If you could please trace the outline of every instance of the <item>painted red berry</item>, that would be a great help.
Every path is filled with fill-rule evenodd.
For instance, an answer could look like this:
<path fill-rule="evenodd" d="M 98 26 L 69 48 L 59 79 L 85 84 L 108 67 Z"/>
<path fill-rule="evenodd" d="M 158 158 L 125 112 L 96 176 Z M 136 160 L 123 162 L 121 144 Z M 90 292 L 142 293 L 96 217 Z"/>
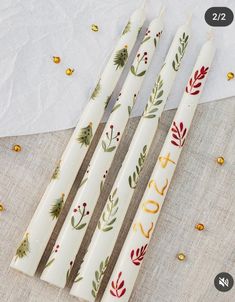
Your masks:
<path fill-rule="evenodd" d="M 71 261 L 70 264 L 71 267 L 73 265 L 73 261 Z"/>
<path fill-rule="evenodd" d="M 113 129 L 113 125 L 110 125 L 110 128 Z"/>
<path fill-rule="evenodd" d="M 90 212 L 88 211 L 86 213 L 88 216 Z"/>
<path fill-rule="evenodd" d="M 83 203 L 83 206 L 86 207 L 88 205 L 85 203 Z"/>
<path fill-rule="evenodd" d="M 75 214 L 77 211 L 76 207 L 73 211 Z"/>

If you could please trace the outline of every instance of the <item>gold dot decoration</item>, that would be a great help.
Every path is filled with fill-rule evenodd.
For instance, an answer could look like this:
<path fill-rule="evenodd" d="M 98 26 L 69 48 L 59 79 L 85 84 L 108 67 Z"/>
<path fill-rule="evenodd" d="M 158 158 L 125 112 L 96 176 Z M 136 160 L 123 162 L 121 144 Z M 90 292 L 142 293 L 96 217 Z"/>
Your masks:
<path fill-rule="evenodd" d="M 0 212 L 2 212 L 6 209 L 5 208 L 1 202 L 0 204 Z"/>
<path fill-rule="evenodd" d="M 205 229 L 205 226 L 201 223 L 199 223 L 195 225 L 195 229 L 198 229 L 196 230 L 201 231 Z"/>
<path fill-rule="evenodd" d="M 177 259 L 181 261 L 183 261 L 187 258 L 186 257 L 184 253 L 178 253 L 177 255 Z"/>
<path fill-rule="evenodd" d="M 91 30 L 95 32 L 98 32 L 99 30 L 99 29 L 98 25 L 94 24 L 91 25 Z"/>
<path fill-rule="evenodd" d="M 227 80 L 229 81 L 233 79 L 234 77 L 234 73 L 232 72 L 228 72 L 227 75 Z"/>
<path fill-rule="evenodd" d="M 22 149 L 20 145 L 17 144 L 13 146 L 12 149 L 13 151 L 17 152 L 21 152 Z"/>
<path fill-rule="evenodd" d="M 74 73 L 74 69 L 70 68 L 67 68 L 66 71 L 66 75 L 70 76 Z"/>
<path fill-rule="evenodd" d="M 225 158 L 221 156 L 217 158 L 217 163 L 221 165 L 223 165 L 225 161 L 224 159 Z"/>
<path fill-rule="evenodd" d="M 60 57 L 57 56 L 53 56 L 53 61 L 55 64 L 59 64 L 61 61 Z"/>

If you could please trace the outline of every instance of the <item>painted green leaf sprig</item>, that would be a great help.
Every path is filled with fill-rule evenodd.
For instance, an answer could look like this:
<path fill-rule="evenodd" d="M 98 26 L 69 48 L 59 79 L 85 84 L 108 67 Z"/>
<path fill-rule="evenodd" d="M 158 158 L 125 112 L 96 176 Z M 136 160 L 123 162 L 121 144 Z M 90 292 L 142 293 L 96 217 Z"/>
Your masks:
<path fill-rule="evenodd" d="M 188 44 L 189 35 L 186 35 L 184 32 L 182 36 L 179 39 L 180 44 L 178 48 L 178 52 L 175 55 L 175 60 L 173 60 L 172 65 L 173 69 L 176 71 L 178 71 L 180 67 L 181 61 L 185 53 L 186 48 Z"/>
<path fill-rule="evenodd" d="M 145 118 L 155 118 L 156 116 L 156 114 L 154 114 L 158 111 L 159 107 L 159 105 L 164 101 L 160 98 L 162 97 L 164 92 L 162 88 L 163 86 L 163 78 L 162 80 L 160 74 L 155 84 L 149 99 L 144 111 L 143 116 Z"/>
<path fill-rule="evenodd" d="M 135 189 L 137 185 L 139 178 L 139 176 L 143 168 L 144 164 L 147 154 L 147 146 L 146 144 L 143 148 L 142 152 L 140 154 L 138 159 L 138 163 L 136 165 L 136 169 L 133 173 L 133 174 L 129 176 L 128 180 L 129 182 L 129 186 L 133 189 Z"/>
<path fill-rule="evenodd" d="M 71 218 L 71 223 L 72 227 L 76 230 L 80 230 L 84 228 L 87 224 L 88 223 L 83 223 L 84 218 L 90 214 L 90 212 L 86 210 L 87 204 L 85 203 L 83 203 L 82 208 L 79 204 L 78 207 L 73 209 L 74 214 Z M 78 219 L 76 222 L 76 218 L 78 217 Z"/>
<path fill-rule="evenodd" d="M 101 261 L 101 262 L 99 266 L 98 270 L 95 271 L 95 278 L 92 282 L 92 289 L 91 293 L 94 298 L 96 298 L 97 294 L 99 290 L 102 279 L 108 265 L 109 259 L 109 257 L 108 257 L 104 260 L 106 261 Z"/>
<path fill-rule="evenodd" d="M 118 210 L 118 205 L 119 199 L 116 195 L 117 191 L 117 187 L 109 196 L 108 201 L 104 210 L 98 223 L 98 227 L 101 231 L 106 232 L 107 232 L 113 229 L 113 224 L 115 223 L 116 219 L 116 217 L 115 216 Z"/>

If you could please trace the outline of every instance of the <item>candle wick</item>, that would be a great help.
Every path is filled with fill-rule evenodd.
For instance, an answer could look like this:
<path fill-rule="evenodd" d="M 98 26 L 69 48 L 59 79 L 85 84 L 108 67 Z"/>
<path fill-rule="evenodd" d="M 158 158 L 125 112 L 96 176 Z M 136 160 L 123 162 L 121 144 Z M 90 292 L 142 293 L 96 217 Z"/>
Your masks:
<path fill-rule="evenodd" d="M 213 29 L 209 29 L 207 33 L 207 39 L 210 40 L 214 39 L 214 30 Z"/>
<path fill-rule="evenodd" d="M 140 5 L 140 9 L 141 9 L 145 10 L 146 6 L 146 4 L 147 0 L 143 0 L 141 7 Z"/>
<path fill-rule="evenodd" d="M 187 22 L 185 22 L 189 25 L 190 25 L 192 21 L 192 17 L 193 15 L 191 11 L 189 14 L 188 12 Z"/>
<path fill-rule="evenodd" d="M 161 5 L 159 17 L 163 17 L 165 13 L 165 5 L 164 7 L 162 3 Z"/>

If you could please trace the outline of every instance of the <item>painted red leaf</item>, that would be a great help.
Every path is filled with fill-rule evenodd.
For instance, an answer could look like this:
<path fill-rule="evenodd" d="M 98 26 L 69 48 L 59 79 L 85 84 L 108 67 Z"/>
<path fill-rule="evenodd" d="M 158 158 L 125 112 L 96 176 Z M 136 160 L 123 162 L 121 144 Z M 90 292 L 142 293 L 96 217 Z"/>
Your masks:
<path fill-rule="evenodd" d="M 179 146 L 175 141 L 171 140 L 171 143 L 176 146 Z"/>
<path fill-rule="evenodd" d="M 173 130 L 171 131 L 177 133 L 177 130 L 174 128 L 170 129 Z"/>
<path fill-rule="evenodd" d="M 194 88 L 199 88 L 200 87 L 202 83 L 200 82 L 198 83 L 195 85 L 194 84 Z"/>
<path fill-rule="evenodd" d="M 124 283 L 125 283 L 123 279 L 120 283 L 119 283 L 122 273 L 123 272 L 119 272 L 118 277 L 116 281 L 117 282 L 113 281 L 112 280 L 111 285 L 113 289 L 110 289 L 111 296 L 112 294 L 113 296 L 118 298 L 122 297 L 125 293 L 126 292 L 126 288 L 122 288 L 124 287 Z M 120 293 L 121 288 L 122 290 Z"/>
<path fill-rule="evenodd" d="M 119 284 L 118 289 L 118 290 L 122 288 L 124 285 L 124 280 Z"/>
<path fill-rule="evenodd" d="M 200 71 L 198 70 L 196 70 L 192 78 L 191 77 L 187 85 L 185 90 L 188 94 L 195 95 L 199 94 L 200 90 L 194 90 L 198 88 L 203 84 L 199 81 L 203 79 L 204 79 L 206 74 L 207 74 L 209 67 L 205 68 L 203 65 L 200 69 Z"/>
<path fill-rule="evenodd" d="M 138 266 L 144 258 L 145 252 L 146 254 L 147 247 L 148 245 L 147 244 L 141 247 L 142 248 L 137 248 L 136 251 L 132 250 L 131 253 L 131 257 L 132 263 Z"/>
<path fill-rule="evenodd" d="M 186 128 L 185 128 L 182 135 L 182 138 L 184 138 L 186 134 L 187 130 Z"/>
<path fill-rule="evenodd" d="M 130 255 L 132 260 L 133 257 L 134 255 L 134 250 L 132 250 Z"/>
<path fill-rule="evenodd" d="M 172 134 L 173 138 L 178 139 L 180 138 L 175 134 Z"/>
<path fill-rule="evenodd" d="M 125 294 L 126 290 L 126 288 L 124 288 L 119 296 L 120 297 L 121 297 Z"/>
<path fill-rule="evenodd" d="M 174 120 L 173 125 L 174 128 L 171 129 L 176 129 L 177 131 L 177 136 L 173 130 L 172 133 L 173 140 L 171 140 L 171 143 L 176 146 L 178 147 L 182 147 L 184 143 L 184 138 L 187 132 L 187 128 L 185 128 L 183 122 L 179 122 L 179 128 L 177 125 L 175 121 Z"/>

